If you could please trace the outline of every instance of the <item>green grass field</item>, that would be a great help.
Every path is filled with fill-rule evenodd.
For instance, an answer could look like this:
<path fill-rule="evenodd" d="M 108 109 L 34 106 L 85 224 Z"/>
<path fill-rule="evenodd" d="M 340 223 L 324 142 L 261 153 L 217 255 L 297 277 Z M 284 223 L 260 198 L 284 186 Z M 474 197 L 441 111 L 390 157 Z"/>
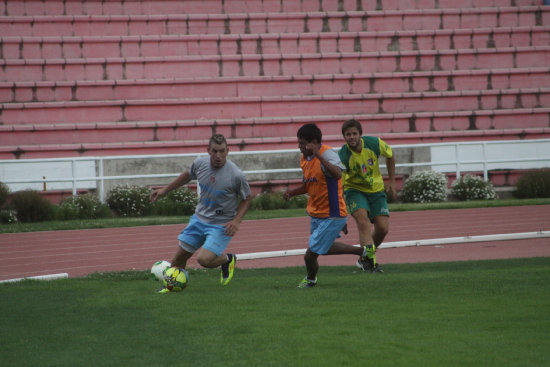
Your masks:
<path fill-rule="evenodd" d="M 498 366 L 550 366 L 550 258 L 424 264 L 384 265 L 385 274 L 359 273 L 355 267 L 320 267 L 318 288 L 296 290 L 295 285 L 304 277 L 304 268 L 237 270 L 233 281 L 226 287 L 219 286 L 219 271 L 191 270 L 189 287 L 183 293 L 155 294 L 158 283 L 149 279 L 145 272 L 96 274 L 86 277 L 43 282 L 29 280 L 17 283 L 0 284 L 0 366 L 271 366 Z"/>

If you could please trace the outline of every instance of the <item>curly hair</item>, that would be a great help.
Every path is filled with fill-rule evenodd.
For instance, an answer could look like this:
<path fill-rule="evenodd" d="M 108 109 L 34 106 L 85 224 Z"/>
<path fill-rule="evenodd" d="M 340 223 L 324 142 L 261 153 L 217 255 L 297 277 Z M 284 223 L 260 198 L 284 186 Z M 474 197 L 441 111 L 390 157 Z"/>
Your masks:
<path fill-rule="evenodd" d="M 313 142 L 311 141 L 315 140 L 319 143 L 323 142 L 322 141 L 322 133 L 318 126 L 314 124 L 310 123 L 312 124 L 306 124 L 301 127 L 300 128 L 297 133 L 297 137 L 300 139 L 303 139 L 308 142 Z"/>

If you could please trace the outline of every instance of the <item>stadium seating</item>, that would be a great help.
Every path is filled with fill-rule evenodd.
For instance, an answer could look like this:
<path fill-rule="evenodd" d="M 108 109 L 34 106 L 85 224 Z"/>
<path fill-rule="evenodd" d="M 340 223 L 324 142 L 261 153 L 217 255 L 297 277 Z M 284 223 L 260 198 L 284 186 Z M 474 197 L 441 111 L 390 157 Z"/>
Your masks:
<path fill-rule="evenodd" d="M 340 123 L 351 117 L 360 120 L 368 134 L 380 136 L 392 144 L 428 142 L 538 138 L 550 136 L 550 10 L 541 0 L 233 0 L 117 0 L 7 0 L 0 3 L 0 159 L 202 152 L 213 131 L 227 135 L 232 150 L 264 150 L 296 147 L 295 131 L 302 123 L 315 122 L 322 128 L 328 145 L 341 146 Z"/>

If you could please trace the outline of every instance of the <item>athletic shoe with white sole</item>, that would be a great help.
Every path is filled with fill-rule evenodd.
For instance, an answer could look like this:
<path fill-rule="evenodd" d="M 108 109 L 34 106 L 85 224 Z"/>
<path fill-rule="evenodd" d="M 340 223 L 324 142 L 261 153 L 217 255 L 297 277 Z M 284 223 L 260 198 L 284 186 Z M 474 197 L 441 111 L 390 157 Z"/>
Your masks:
<path fill-rule="evenodd" d="M 376 249 L 374 245 L 368 245 L 364 247 L 365 251 L 364 250 L 365 255 L 359 258 L 356 263 L 356 266 L 364 271 L 375 273 L 381 273 L 383 272 L 379 265 L 376 261 L 375 253 Z"/>
<path fill-rule="evenodd" d="M 373 272 L 371 273 L 383 273 L 383 271 L 380 266 L 379 263 L 376 263 L 374 267 L 371 271 Z"/>
<path fill-rule="evenodd" d="M 370 260 L 365 258 L 366 259 L 359 258 L 356 263 L 356 266 L 360 269 L 366 272 L 372 272 L 373 266 Z"/>

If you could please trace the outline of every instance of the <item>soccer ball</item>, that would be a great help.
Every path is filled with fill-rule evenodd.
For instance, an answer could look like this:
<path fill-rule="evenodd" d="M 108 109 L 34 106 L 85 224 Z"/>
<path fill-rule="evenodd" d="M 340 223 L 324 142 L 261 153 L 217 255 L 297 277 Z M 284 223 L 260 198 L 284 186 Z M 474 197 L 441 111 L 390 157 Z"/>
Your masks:
<path fill-rule="evenodd" d="M 153 265 L 150 272 L 152 280 L 163 281 L 164 276 L 164 273 L 171 265 L 168 261 L 162 260 L 158 261 L 156 261 Z"/>
<path fill-rule="evenodd" d="M 165 287 L 172 292 L 176 292 L 183 291 L 186 287 L 188 282 L 189 276 L 185 269 L 176 267 L 171 267 L 165 271 L 163 281 Z"/>

